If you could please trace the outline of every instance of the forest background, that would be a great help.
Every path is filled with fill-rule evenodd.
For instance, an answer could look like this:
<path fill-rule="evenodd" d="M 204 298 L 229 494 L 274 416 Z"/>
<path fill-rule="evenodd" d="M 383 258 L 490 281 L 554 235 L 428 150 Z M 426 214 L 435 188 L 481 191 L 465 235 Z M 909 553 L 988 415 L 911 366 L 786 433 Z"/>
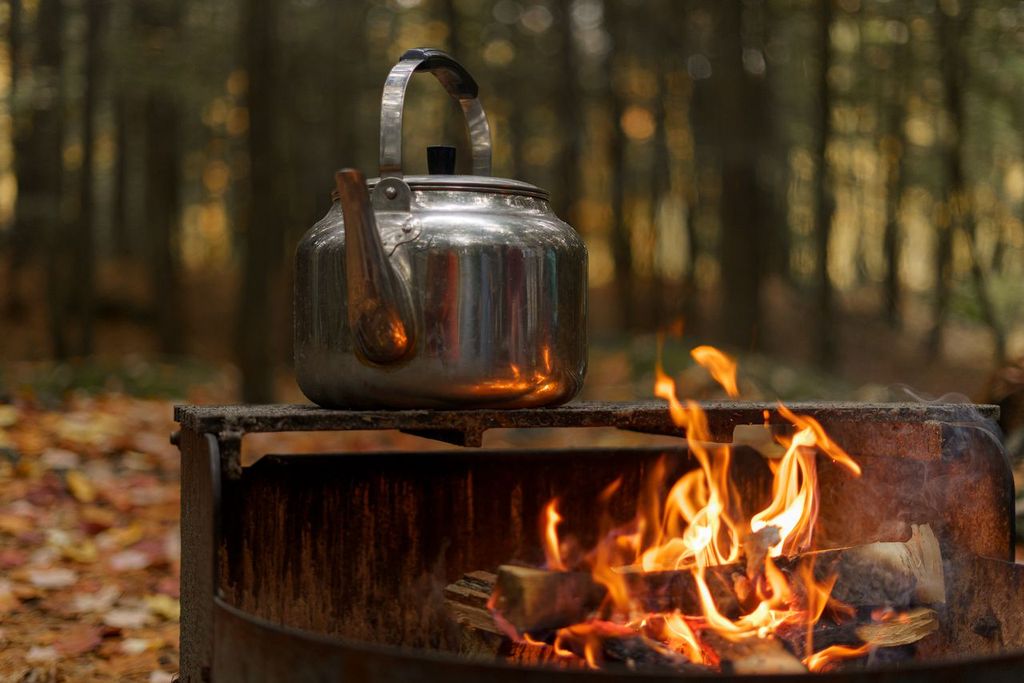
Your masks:
<path fill-rule="evenodd" d="M 441 46 L 465 64 L 478 80 L 494 136 L 495 172 L 549 189 L 555 210 L 581 233 L 590 251 L 590 367 L 584 397 L 611 400 L 650 397 L 659 330 L 684 331 L 666 342 L 665 363 L 690 397 L 717 395 L 686 352 L 697 343 L 714 343 L 739 357 L 745 398 L 919 400 L 950 394 L 1002 405 L 1006 445 L 1024 477 L 1024 96 L 1024 3 L 992 0 L 5 0 L 0 3 L 0 574 L 0 680 L 169 681 L 178 659 L 178 454 L 168 442 L 171 401 L 301 401 L 291 370 L 291 284 L 295 244 L 329 206 L 333 171 L 348 165 L 376 175 L 380 91 L 389 68 L 409 46 Z M 433 79 L 412 79 L 405 118 L 406 170 L 423 172 L 427 144 L 453 143 L 469 161 L 460 111 Z M 325 444 L 326 435 L 246 440 L 249 458 L 262 451 L 432 447 L 407 435 L 363 435 Z M 502 443 L 530 445 L 513 434 Z"/>
<path fill-rule="evenodd" d="M 6 361 L 73 361 L 69 369 L 40 381 L 40 366 L 8 366 L 8 383 L 129 383 L 140 363 L 184 362 L 197 373 L 227 368 L 240 397 L 257 402 L 290 396 L 291 276 L 294 244 L 327 209 L 333 169 L 349 165 L 375 173 L 380 89 L 389 67 L 408 45 L 443 46 L 463 61 L 477 78 L 494 129 L 496 174 L 528 180 L 550 190 L 556 210 L 580 231 L 588 244 L 595 358 L 588 395 L 648 394 L 653 332 L 683 318 L 688 336 L 748 356 L 765 394 L 854 397 L 900 381 L 927 392 L 959 391 L 981 400 L 992 394 L 993 374 L 1024 354 L 1024 50 L 1024 7 L 995 0 L 797 0 L 697 1 L 223 0 L 8 0 L 0 8 L 6 40 L 0 52 L 0 293 L 3 331 L 0 352 Z M 427 143 L 467 144 L 457 108 L 431 79 L 414 79 L 406 116 L 407 168 L 422 170 Z"/>

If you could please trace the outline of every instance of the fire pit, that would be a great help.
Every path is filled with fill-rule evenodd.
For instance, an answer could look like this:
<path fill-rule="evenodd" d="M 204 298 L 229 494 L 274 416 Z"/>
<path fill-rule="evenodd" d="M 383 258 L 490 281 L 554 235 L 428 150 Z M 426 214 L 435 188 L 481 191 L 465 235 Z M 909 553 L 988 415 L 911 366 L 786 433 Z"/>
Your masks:
<path fill-rule="evenodd" d="M 537 663 L 486 644 L 498 637 L 472 621 L 487 610 L 474 602 L 474 580 L 514 558 L 538 566 L 545 560 L 537 524 L 550 500 L 559 498 L 563 533 L 573 535 L 584 548 L 596 544 L 600 533 L 594 502 L 610 482 L 622 478 L 607 513 L 618 519 L 630 518 L 652 469 L 664 466 L 676 477 L 699 465 L 688 449 L 659 447 L 528 451 L 465 449 L 442 452 L 265 456 L 247 468 L 240 465 L 240 440 L 250 432 L 394 429 L 463 446 L 481 446 L 483 431 L 498 428 L 612 427 L 656 434 L 679 433 L 663 402 L 621 404 L 581 403 L 553 409 L 446 411 L 335 411 L 303 406 L 178 408 L 182 455 L 182 679 L 187 681 L 482 680 L 510 681 L 607 680 L 607 671 L 572 670 Z M 944 557 L 946 602 L 938 611 L 938 630 L 913 646 L 912 661 L 823 675 L 829 680 L 888 681 L 1021 680 L 1024 658 L 1024 572 L 1013 564 L 1013 479 L 1003 451 L 989 426 L 995 408 L 939 404 L 827 404 L 791 404 L 794 412 L 814 418 L 861 465 L 857 479 L 827 457 L 819 457 L 818 547 L 828 549 L 905 539 L 912 527 L 932 530 Z M 774 403 L 704 403 L 710 441 L 731 442 L 738 425 L 787 424 Z M 750 446 L 733 447 L 732 479 L 743 500 L 764 501 L 771 496 L 772 474 L 764 458 Z M 634 680 L 663 680 L 671 674 L 620 669 L 613 673 Z M 807 680 L 806 675 L 779 675 L 755 680 Z M 715 675 L 716 680 L 747 680 L 747 675 Z"/>

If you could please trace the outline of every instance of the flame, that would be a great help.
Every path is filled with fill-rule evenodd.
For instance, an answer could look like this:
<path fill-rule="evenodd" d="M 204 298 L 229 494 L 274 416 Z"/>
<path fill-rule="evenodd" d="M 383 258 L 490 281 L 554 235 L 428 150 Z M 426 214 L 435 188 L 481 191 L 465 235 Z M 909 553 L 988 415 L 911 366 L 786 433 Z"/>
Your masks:
<path fill-rule="evenodd" d="M 596 615 L 603 621 L 589 621 L 558 630 L 554 639 L 555 653 L 583 658 L 592 669 L 602 666 L 602 639 L 624 633 L 644 633 L 694 662 L 715 666 L 719 657 L 701 636 L 708 630 L 729 641 L 769 637 L 784 625 L 805 631 L 805 664 L 814 672 L 841 658 L 860 656 L 866 648 L 831 647 L 813 652 L 813 626 L 831 604 L 833 616 L 842 615 L 845 607 L 830 597 L 837 578 L 816 579 L 812 557 L 782 566 L 775 558 L 789 557 L 812 549 L 819 504 L 817 458 L 819 452 L 857 477 L 861 469 L 843 448 L 833 441 L 817 421 L 779 404 L 776 413 L 796 430 L 791 437 L 776 437 L 787 450 L 779 461 L 767 461 L 773 475 L 771 499 L 764 508 L 746 516 L 729 473 L 732 457 L 730 445 L 714 443 L 706 414 L 697 402 L 679 399 L 675 381 L 663 370 L 659 345 L 653 393 L 666 401 L 670 417 L 683 436 L 696 466 L 672 482 L 668 478 L 669 469 L 664 458 L 654 464 L 639 497 L 635 518 L 625 525 L 616 524 L 608 509 L 623 483 L 619 478 L 600 493 L 599 543 L 580 560 L 563 557 L 557 527 L 563 521 L 554 498 L 544 509 L 541 523 L 547 568 L 560 571 L 589 569 L 595 582 L 607 588 L 607 597 Z M 631 591 L 630 573 L 665 571 L 691 571 L 700 613 L 647 613 Z M 736 361 L 711 346 L 698 346 L 691 354 L 733 398 L 738 395 Z M 745 556 L 747 573 L 732 573 L 738 613 L 720 608 L 708 581 L 709 569 L 738 563 Z M 773 417 L 765 410 L 765 424 Z"/>
<path fill-rule="evenodd" d="M 869 644 L 865 644 L 858 647 L 851 647 L 839 645 L 830 646 L 821 651 L 810 656 L 804 659 L 803 662 L 810 672 L 821 672 L 831 663 L 839 660 L 860 657 L 869 652 L 872 646 Z"/>
<path fill-rule="evenodd" d="M 557 526 L 563 519 L 556 510 L 557 498 L 552 500 L 545 506 L 545 515 L 546 521 L 544 529 L 544 537 L 545 541 L 544 548 L 546 559 L 546 567 L 551 570 L 566 571 L 566 567 L 561 556 L 560 544 L 557 532 Z"/>
<path fill-rule="evenodd" d="M 696 362 L 707 370 L 715 381 L 723 387 L 729 397 L 735 398 L 739 396 L 739 391 L 737 383 L 737 362 L 716 348 L 709 346 L 699 346 L 691 350 L 691 355 Z"/>

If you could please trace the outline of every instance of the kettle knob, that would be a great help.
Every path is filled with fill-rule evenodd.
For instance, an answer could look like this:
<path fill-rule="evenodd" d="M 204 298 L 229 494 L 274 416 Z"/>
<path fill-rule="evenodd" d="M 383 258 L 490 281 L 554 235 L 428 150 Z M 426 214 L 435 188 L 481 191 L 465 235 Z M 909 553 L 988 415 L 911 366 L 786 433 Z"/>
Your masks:
<path fill-rule="evenodd" d="M 456 164 L 456 148 L 452 146 L 441 145 L 427 146 L 427 157 L 428 173 L 432 175 L 454 175 Z"/>

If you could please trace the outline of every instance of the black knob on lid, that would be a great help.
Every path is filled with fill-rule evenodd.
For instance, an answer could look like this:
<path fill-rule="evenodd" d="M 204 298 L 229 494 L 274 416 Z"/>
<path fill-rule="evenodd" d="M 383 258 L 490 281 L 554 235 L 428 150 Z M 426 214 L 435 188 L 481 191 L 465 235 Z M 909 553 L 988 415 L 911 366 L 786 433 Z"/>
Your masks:
<path fill-rule="evenodd" d="M 428 146 L 427 153 L 428 172 L 432 175 L 451 175 L 455 174 L 456 155 L 456 148 L 452 146 L 436 145 L 438 146 Z"/>

